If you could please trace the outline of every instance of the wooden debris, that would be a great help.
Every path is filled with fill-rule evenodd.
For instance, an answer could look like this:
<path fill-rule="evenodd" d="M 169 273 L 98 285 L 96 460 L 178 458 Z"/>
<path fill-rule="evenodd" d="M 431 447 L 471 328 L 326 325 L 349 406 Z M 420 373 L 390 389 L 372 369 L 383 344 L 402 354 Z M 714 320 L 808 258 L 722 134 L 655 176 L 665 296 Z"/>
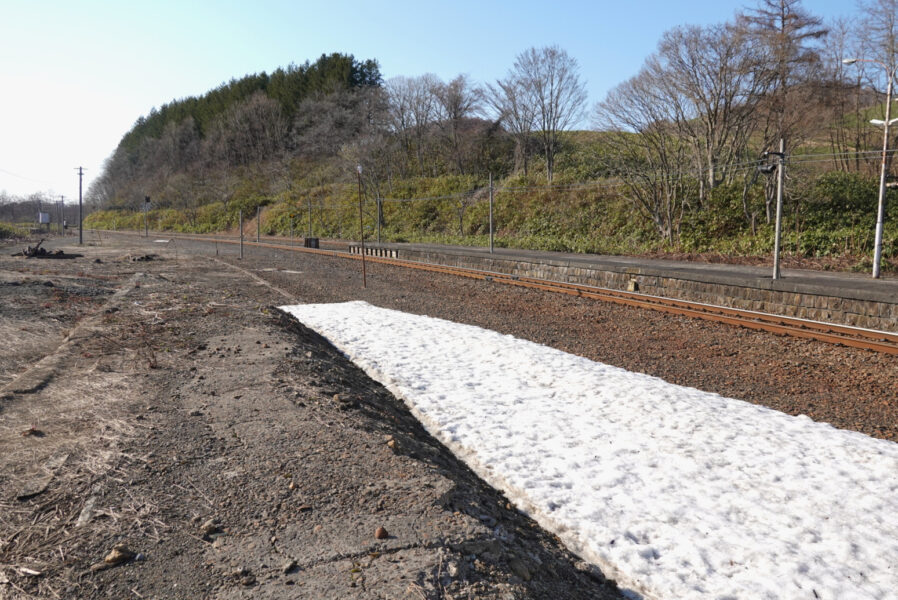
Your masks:
<path fill-rule="evenodd" d="M 27 246 L 25 250 L 10 255 L 14 257 L 22 256 L 26 258 L 54 258 L 65 259 L 81 257 L 84 255 L 80 254 L 67 254 L 61 248 L 54 251 L 49 251 L 41 247 L 42 243 L 46 240 L 42 239 L 34 246 Z"/>
<path fill-rule="evenodd" d="M 26 437 L 31 436 L 36 437 L 44 437 L 45 433 L 41 430 L 37 429 L 35 425 L 31 425 L 29 428 L 21 432 L 21 436 Z"/>

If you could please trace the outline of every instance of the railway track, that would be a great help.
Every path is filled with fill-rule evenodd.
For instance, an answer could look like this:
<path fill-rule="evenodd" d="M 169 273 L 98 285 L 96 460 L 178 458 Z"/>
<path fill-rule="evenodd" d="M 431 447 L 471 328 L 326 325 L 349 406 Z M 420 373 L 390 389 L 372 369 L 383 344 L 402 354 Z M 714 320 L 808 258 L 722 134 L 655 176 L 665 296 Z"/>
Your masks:
<path fill-rule="evenodd" d="M 502 273 L 367 255 L 364 261 L 451 275 L 615 303 L 730 324 L 746 328 L 891 354 L 898 354 L 898 334 L 849 326 L 682 300 L 577 284 L 523 277 Z M 280 243 L 243 241 L 245 245 L 331 256 L 361 261 L 362 255 L 341 250 L 313 249 Z M 189 235 L 168 235 L 167 237 L 208 242 L 213 241 L 231 244 L 240 244 L 239 238 L 212 237 Z"/>

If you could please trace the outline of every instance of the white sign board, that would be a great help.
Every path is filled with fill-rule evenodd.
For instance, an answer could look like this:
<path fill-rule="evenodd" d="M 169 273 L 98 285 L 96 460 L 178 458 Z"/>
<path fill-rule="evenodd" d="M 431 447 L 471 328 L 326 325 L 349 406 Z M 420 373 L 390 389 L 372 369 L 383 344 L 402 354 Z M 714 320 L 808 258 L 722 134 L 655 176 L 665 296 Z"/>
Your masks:
<path fill-rule="evenodd" d="M 39 224 L 48 224 L 51 222 L 50 219 L 50 213 L 46 212 L 39 212 L 38 214 L 39 218 L 38 220 Z"/>

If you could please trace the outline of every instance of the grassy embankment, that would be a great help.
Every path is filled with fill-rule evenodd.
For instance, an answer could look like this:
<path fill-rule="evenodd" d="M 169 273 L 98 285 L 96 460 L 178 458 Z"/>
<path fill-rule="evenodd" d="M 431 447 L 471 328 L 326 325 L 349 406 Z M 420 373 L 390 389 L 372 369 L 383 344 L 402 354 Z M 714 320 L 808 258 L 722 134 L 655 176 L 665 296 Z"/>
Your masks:
<path fill-rule="evenodd" d="M 621 187 L 601 170 L 601 136 L 590 132 L 578 132 L 559 159 L 552 188 L 548 187 L 536 160 L 528 176 L 518 175 L 495 181 L 494 221 L 496 246 L 607 254 L 701 253 L 743 257 L 770 256 L 773 244 L 773 225 L 766 222 L 761 182 L 751 186 L 747 203 L 756 223 L 746 217 L 741 183 L 714 188 L 700 205 L 693 199 L 683 210 L 673 243 L 660 238 L 649 217 L 630 201 Z M 150 229 L 161 231 L 206 233 L 236 230 L 241 209 L 243 213 L 247 235 L 256 232 L 256 208 L 261 208 L 261 231 L 267 235 L 307 235 L 310 204 L 313 237 L 359 239 L 358 191 L 355 182 L 320 184 L 337 178 L 334 165 L 300 165 L 284 190 L 272 192 L 271 182 L 258 175 L 243 173 L 229 199 L 185 208 L 181 202 L 158 198 L 148 216 Z M 798 169 L 791 171 L 784 208 L 782 249 L 787 256 L 835 258 L 857 270 L 870 270 L 877 199 L 877 178 L 842 172 L 811 172 Z M 385 242 L 429 242 L 477 246 L 488 245 L 489 219 L 487 179 L 470 176 L 443 176 L 399 179 L 381 183 L 382 213 L 380 239 Z M 143 212 L 117 210 L 95 212 L 86 218 L 86 227 L 123 230 L 143 230 Z M 883 249 L 884 269 L 898 269 L 898 222 L 887 215 Z M 372 191 L 365 193 L 364 220 L 367 240 L 377 240 L 377 210 Z"/>

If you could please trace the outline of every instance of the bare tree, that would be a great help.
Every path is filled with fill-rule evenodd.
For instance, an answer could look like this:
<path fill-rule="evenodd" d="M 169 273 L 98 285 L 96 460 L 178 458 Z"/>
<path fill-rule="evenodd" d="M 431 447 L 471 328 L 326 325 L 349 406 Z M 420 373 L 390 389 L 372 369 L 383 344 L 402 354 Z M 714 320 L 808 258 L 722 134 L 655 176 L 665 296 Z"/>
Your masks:
<path fill-rule="evenodd" d="M 55 213 L 56 198 L 50 196 L 44 192 L 38 192 L 32 193 L 27 196 L 10 196 L 4 191 L 0 191 L 0 220 L 12 223 L 37 223 L 39 211 Z"/>
<path fill-rule="evenodd" d="M 388 105 L 388 127 L 400 144 L 405 160 L 400 161 L 399 170 L 404 175 L 406 171 L 406 165 L 410 160 L 414 152 L 413 121 L 412 107 L 413 105 L 412 80 L 403 76 L 398 76 L 386 81 L 385 89 Z"/>
<path fill-rule="evenodd" d="M 511 134 L 515 142 L 515 170 L 523 170 L 524 175 L 528 175 L 528 148 L 536 117 L 536 103 L 529 96 L 529 89 L 518 75 L 512 72 L 507 75 L 505 79 L 497 80 L 495 86 L 488 84 L 486 100 L 495 112 L 497 120 L 504 124 L 506 128 Z"/>
<path fill-rule="evenodd" d="M 554 171 L 555 156 L 559 148 L 560 135 L 581 118 L 587 97 L 584 84 L 580 81 L 578 62 L 557 45 L 540 48 L 531 48 L 519 54 L 512 69 L 511 76 L 519 81 L 527 92 L 526 96 L 533 104 L 533 109 L 536 116 L 535 123 L 542 144 L 546 162 L 547 179 L 551 183 Z"/>
<path fill-rule="evenodd" d="M 898 0 L 860 0 L 859 7 L 863 13 L 858 34 L 866 43 L 866 47 L 857 52 L 854 57 L 868 59 L 854 64 L 853 68 L 858 70 L 858 90 L 860 94 L 861 80 L 878 93 L 885 94 L 890 81 L 892 86 L 892 99 L 896 98 L 898 67 Z M 882 130 L 878 128 L 874 131 L 867 127 L 868 139 L 864 142 L 865 147 L 875 146 L 873 138 L 882 139 Z M 886 157 L 886 172 L 888 172 L 892 157 Z M 898 139 L 898 127 L 894 135 Z M 871 99 L 869 104 L 876 102 Z M 889 142 L 890 147 L 895 142 Z"/>
<path fill-rule="evenodd" d="M 628 198 L 636 208 L 653 223 L 660 237 L 669 243 L 676 242 L 687 196 L 693 189 L 689 178 L 690 146 L 682 141 L 675 126 L 676 111 L 667 100 L 668 93 L 648 70 L 643 69 L 640 74 L 613 89 L 604 100 L 596 105 L 594 115 L 594 126 L 607 132 L 608 152 L 605 157 L 608 170 L 618 176 Z"/>
<path fill-rule="evenodd" d="M 92 181 L 85 194 L 85 198 L 96 203 L 98 206 L 102 206 L 110 208 L 115 206 L 116 196 L 117 180 L 114 171 L 114 157 L 109 157 L 104 161 L 102 173 Z"/>
<path fill-rule="evenodd" d="M 895 77 L 898 73 L 898 0 L 864 0 L 859 3 L 865 17 L 861 21 L 862 32 L 868 43 L 867 50 L 872 59 L 879 62 L 879 67 L 866 62 L 869 68 L 865 69 L 865 79 L 873 89 L 885 93 L 890 75 L 892 76 L 893 94 L 895 100 L 898 87 L 898 82 Z M 864 66 L 864 62 L 857 62 L 855 68 Z M 859 53 L 857 57 L 863 57 L 863 53 Z M 898 128 L 896 128 L 896 137 L 898 137 Z"/>
<path fill-rule="evenodd" d="M 758 56 L 745 42 L 743 33 L 729 25 L 718 25 L 704 28 L 695 26 L 679 27 L 665 33 L 659 45 L 658 52 L 647 60 L 645 77 L 653 79 L 664 102 L 670 106 L 679 135 L 692 146 L 701 185 L 700 200 L 706 185 L 710 189 L 735 176 L 734 164 L 744 160 L 747 144 L 755 124 L 755 105 L 764 89 L 764 81 L 758 77 Z"/>
<path fill-rule="evenodd" d="M 738 23 L 750 42 L 754 43 L 765 60 L 760 64 L 769 78 L 769 101 L 768 111 L 772 125 L 767 145 L 771 147 L 781 139 L 789 139 L 801 120 L 800 115 L 807 110 L 794 98 L 819 62 L 818 48 L 813 43 L 827 36 L 828 31 L 822 24 L 821 19 L 808 13 L 801 5 L 801 0 L 759 0 L 759 6 L 738 16 Z"/>
<path fill-rule="evenodd" d="M 859 6 L 864 15 L 862 22 L 862 30 L 869 41 L 873 58 L 881 62 L 893 72 L 898 66 L 898 0 L 860 0 Z"/>
<path fill-rule="evenodd" d="M 211 162 L 224 162 L 229 166 L 240 166 L 274 157 L 285 148 L 287 125 L 280 104 L 268 97 L 263 92 L 257 92 L 244 101 L 231 107 L 213 122 L 211 130 L 204 141 L 204 153 Z"/>
<path fill-rule="evenodd" d="M 764 117 L 763 136 L 763 149 L 775 151 L 780 139 L 786 140 L 787 148 L 796 147 L 808 130 L 808 126 L 820 117 L 810 108 L 818 105 L 816 98 L 820 76 L 816 71 L 819 66 L 819 54 L 815 43 L 824 38 L 827 32 L 820 18 L 813 16 L 804 9 L 800 0 L 759 0 L 758 7 L 738 16 L 738 24 L 763 58 L 759 75 L 768 79 L 768 90 L 758 106 L 758 113 Z M 767 223 L 771 221 L 775 190 L 773 178 L 768 178 L 765 187 L 765 212 Z"/>
<path fill-rule="evenodd" d="M 872 91 L 866 86 L 869 63 L 859 62 L 852 66 L 846 66 L 842 60 L 871 55 L 869 41 L 858 20 L 839 18 L 831 22 L 828 41 L 822 55 L 824 60 L 824 89 L 821 95 L 828 111 L 826 120 L 833 158 L 833 167 L 848 171 L 861 171 L 865 161 L 857 151 L 876 144 L 872 137 L 873 132 L 867 125 L 862 111 L 872 102 Z"/>
<path fill-rule="evenodd" d="M 423 175 L 426 169 L 429 141 L 428 136 L 437 114 L 437 101 L 435 91 L 443 84 L 434 74 L 426 74 L 421 76 L 409 78 L 401 77 L 390 81 L 388 89 L 392 117 L 393 127 L 412 134 L 404 138 L 408 149 L 413 145 L 417 163 L 418 173 Z"/>
<path fill-rule="evenodd" d="M 357 136 L 370 134 L 374 130 L 386 127 L 387 115 L 387 105 L 385 95 L 379 87 L 348 88 L 344 87 L 324 96 L 307 98 L 299 106 L 293 125 L 293 144 L 297 153 L 307 156 L 336 156 L 342 145 L 351 141 Z"/>
<path fill-rule="evenodd" d="M 482 104 L 483 92 L 478 86 L 472 84 L 466 75 L 459 75 L 448 83 L 438 85 L 434 91 L 437 102 L 437 123 L 445 143 L 449 150 L 450 162 L 453 163 L 458 173 L 462 174 L 466 173 L 463 148 L 465 140 L 462 139 L 466 129 L 466 122 L 480 113 Z"/>

